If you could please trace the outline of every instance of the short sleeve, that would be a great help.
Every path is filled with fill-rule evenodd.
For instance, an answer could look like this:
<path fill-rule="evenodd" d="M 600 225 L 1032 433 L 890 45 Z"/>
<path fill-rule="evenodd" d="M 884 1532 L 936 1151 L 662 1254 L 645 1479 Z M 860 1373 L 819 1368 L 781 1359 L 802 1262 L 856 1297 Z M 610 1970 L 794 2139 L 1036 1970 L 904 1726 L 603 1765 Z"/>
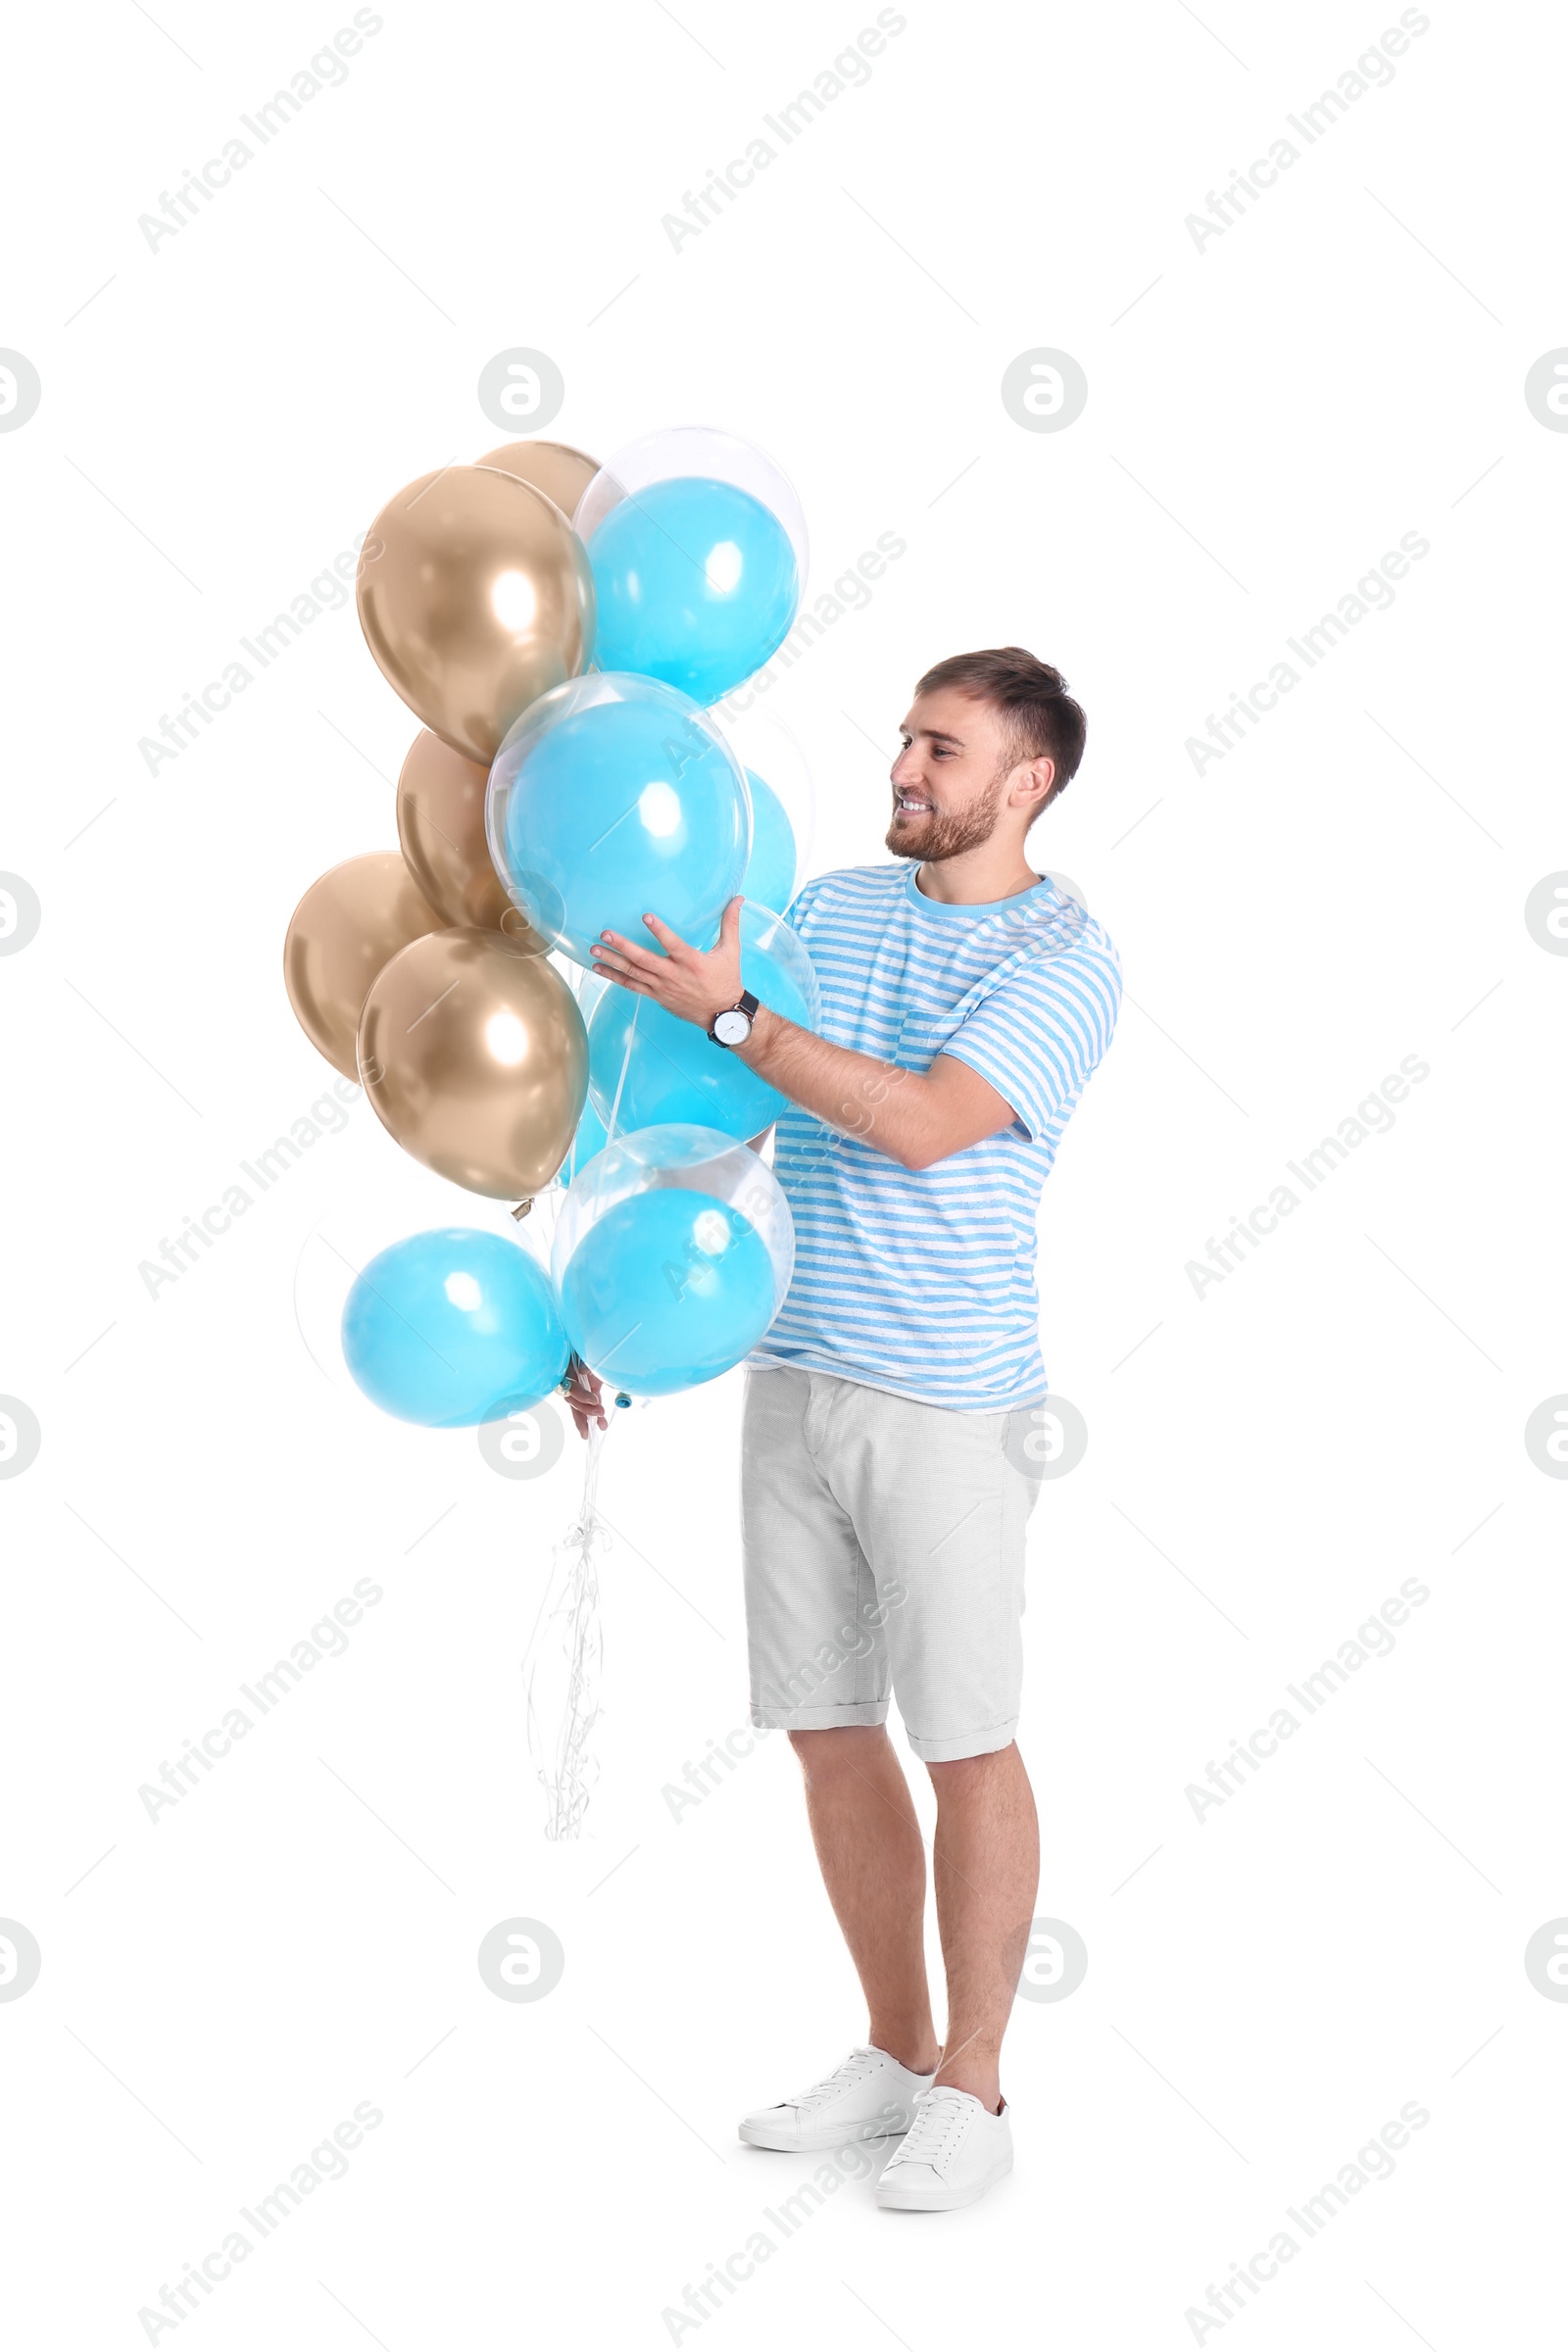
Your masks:
<path fill-rule="evenodd" d="M 974 1068 L 1006 1101 L 1031 1138 L 1038 1140 L 1070 1109 L 1110 1044 L 1120 999 L 1120 972 L 1108 941 L 1101 945 L 1084 941 L 1066 955 L 1028 956 L 966 1011 L 936 1051 Z"/>
<path fill-rule="evenodd" d="M 783 909 L 781 918 L 785 925 L 800 935 L 808 922 L 817 894 L 817 884 L 813 879 L 804 883 L 790 904 Z"/>

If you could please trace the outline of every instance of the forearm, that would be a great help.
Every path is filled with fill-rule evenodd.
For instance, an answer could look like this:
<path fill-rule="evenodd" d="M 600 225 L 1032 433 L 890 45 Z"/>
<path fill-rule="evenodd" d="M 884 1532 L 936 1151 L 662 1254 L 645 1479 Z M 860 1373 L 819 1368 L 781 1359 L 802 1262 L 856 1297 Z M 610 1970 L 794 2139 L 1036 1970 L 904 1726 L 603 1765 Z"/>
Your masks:
<path fill-rule="evenodd" d="M 923 1072 L 835 1045 L 761 1005 L 746 1042 L 726 1048 L 779 1092 L 838 1132 L 850 1135 L 910 1170 L 922 1170 L 1014 1124 L 1015 1112 L 1001 1093 L 961 1056 L 942 1052 Z M 648 996 L 673 1016 L 707 1029 L 721 1012 L 738 1007 L 742 993 L 740 900 L 736 898 L 725 910 L 719 943 L 710 951 L 694 950 L 652 913 L 644 918 L 662 952 L 641 949 L 623 935 L 608 931 L 595 945 L 594 971 L 638 995 Z"/>
<path fill-rule="evenodd" d="M 735 1052 L 750 1068 L 796 1103 L 840 1132 L 853 1136 L 906 1166 L 923 1167 L 942 1154 L 931 1081 L 921 1074 L 831 1043 L 761 1006 L 749 1041 Z"/>

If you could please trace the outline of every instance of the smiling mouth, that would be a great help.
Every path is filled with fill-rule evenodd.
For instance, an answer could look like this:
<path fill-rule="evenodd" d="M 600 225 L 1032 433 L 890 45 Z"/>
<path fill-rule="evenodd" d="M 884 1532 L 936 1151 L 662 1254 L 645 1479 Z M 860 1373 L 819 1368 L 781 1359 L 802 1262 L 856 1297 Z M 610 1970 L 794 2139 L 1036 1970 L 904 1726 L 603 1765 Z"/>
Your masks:
<path fill-rule="evenodd" d="M 895 815 L 907 815 L 933 812 L 932 804 L 917 797 L 896 792 L 895 801 Z"/>

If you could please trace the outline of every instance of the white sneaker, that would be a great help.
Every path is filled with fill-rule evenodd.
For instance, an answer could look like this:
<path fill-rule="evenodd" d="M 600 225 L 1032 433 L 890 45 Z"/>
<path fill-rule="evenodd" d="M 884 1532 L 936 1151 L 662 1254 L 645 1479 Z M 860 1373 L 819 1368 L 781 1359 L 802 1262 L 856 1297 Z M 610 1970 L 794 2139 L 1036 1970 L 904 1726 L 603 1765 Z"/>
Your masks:
<path fill-rule="evenodd" d="M 894 2137 L 909 2130 L 919 2096 L 928 2091 L 935 2074 L 917 2075 L 875 2046 L 858 2045 L 832 2074 L 786 2102 L 749 2112 L 738 2125 L 741 2140 L 758 2147 L 789 2152 L 839 2148 L 852 2142 Z"/>
<path fill-rule="evenodd" d="M 974 2203 L 1013 2166 L 1009 2112 L 1005 2100 L 1000 2115 L 994 2115 L 973 2095 L 946 2084 L 928 2091 L 919 2103 L 912 2126 L 876 2181 L 874 2195 L 879 2207 L 909 2210 L 947 2210 Z"/>

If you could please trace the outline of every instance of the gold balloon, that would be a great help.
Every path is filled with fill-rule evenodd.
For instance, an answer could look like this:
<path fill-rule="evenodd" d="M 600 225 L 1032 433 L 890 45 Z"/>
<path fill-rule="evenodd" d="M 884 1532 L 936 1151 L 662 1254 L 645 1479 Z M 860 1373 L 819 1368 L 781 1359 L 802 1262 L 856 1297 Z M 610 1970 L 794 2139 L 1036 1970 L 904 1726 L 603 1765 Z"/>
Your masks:
<path fill-rule="evenodd" d="M 506 444 L 475 461 L 478 466 L 507 471 L 545 493 L 570 521 L 587 484 L 601 468 L 598 462 L 568 445 L 543 440 L 520 440 Z"/>
<path fill-rule="evenodd" d="M 535 939 L 494 871 L 484 827 L 488 770 L 469 761 L 427 728 L 416 737 L 404 761 L 397 788 L 397 823 L 404 858 L 418 887 L 446 924 L 503 931 L 527 946 Z"/>
<path fill-rule="evenodd" d="M 400 854 L 383 851 L 348 859 L 319 878 L 305 894 L 290 920 L 284 947 L 284 981 L 292 1008 L 311 1042 L 345 1076 L 357 1080 L 356 1041 L 362 1005 L 380 968 L 416 938 L 441 929 L 444 918 L 421 895 Z"/>
<path fill-rule="evenodd" d="M 381 509 L 363 546 L 357 579 L 357 606 L 366 640 L 384 676 L 426 725 L 466 759 L 488 767 L 512 722 L 540 695 L 582 671 L 591 654 L 595 612 L 592 574 L 583 546 L 549 497 L 508 471 L 460 464 L 417 478 Z"/>
<path fill-rule="evenodd" d="M 416 940 L 382 968 L 366 999 L 359 1029 L 359 1075 L 378 1117 L 401 1147 L 437 1173 L 472 1192 L 503 1200 L 528 1200 L 552 1179 L 566 1157 L 587 1096 L 587 1035 L 572 993 L 544 956 L 495 931 L 452 927 Z"/>
<path fill-rule="evenodd" d="M 545 441 L 519 441 L 506 444 L 476 461 L 477 466 L 506 471 L 548 496 L 569 523 L 587 486 L 601 469 L 598 463 L 568 445 Z M 591 566 L 586 562 L 580 569 L 578 584 L 582 605 L 585 641 L 591 646 L 597 621 Z"/>

